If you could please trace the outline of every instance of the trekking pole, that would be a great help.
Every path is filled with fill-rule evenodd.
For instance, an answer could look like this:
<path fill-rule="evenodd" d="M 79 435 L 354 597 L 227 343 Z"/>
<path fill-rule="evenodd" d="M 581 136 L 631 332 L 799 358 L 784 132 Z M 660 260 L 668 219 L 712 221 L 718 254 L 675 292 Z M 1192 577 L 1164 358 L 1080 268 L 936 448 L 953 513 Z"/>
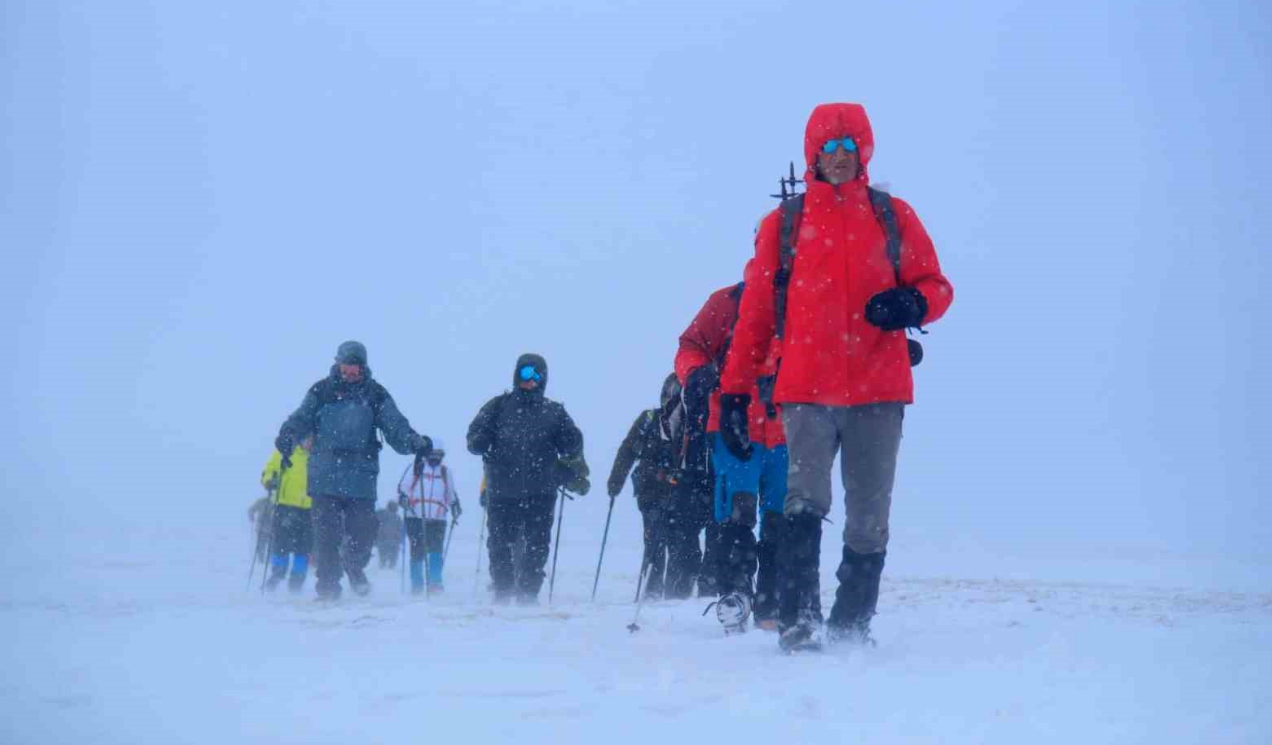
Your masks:
<path fill-rule="evenodd" d="M 405 517 L 404 514 L 401 520 L 400 543 L 398 552 L 400 561 L 400 595 L 406 595 L 406 579 L 408 559 L 407 550 L 407 535 L 406 528 Z"/>
<path fill-rule="evenodd" d="M 591 602 L 595 603 L 595 599 L 604 555 L 615 501 L 615 497 L 610 497 L 610 501 L 603 536 L 591 597 Z"/>
<path fill-rule="evenodd" d="M 549 606 L 552 602 L 556 567 L 559 554 L 559 547 L 563 518 L 564 506 L 567 495 L 563 487 L 559 489 L 560 495 L 560 506 L 558 510 L 558 518 L 555 542 L 553 551 L 552 568 L 550 577 L 549 594 Z"/>
<path fill-rule="evenodd" d="M 266 585 L 268 580 L 277 530 L 276 520 L 277 516 L 277 506 L 285 473 L 288 468 L 284 457 L 284 462 L 280 462 L 278 481 L 273 494 L 267 523 L 270 529 L 264 568 L 261 585 L 261 595 L 265 595 Z"/>
<path fill-rule="evenodd" d="M 454 530 L 457 524 L 457 518 L 452 517 L 452 519 L 447 534 L 446 541 L 444 546 L 442 562 L 444 568 L 448 555 Z"/>
<path fill-rule="evenodd" d="M 474 588 L 475 593 L 479 590 L 480 584 L 480 571 L 481 567 L 482 551 L 485 535 L 486 524 L 488 513 L 488 508 L 483 508 L 483 518 L 481 528 L 479 533 L 477 565 Z"/>
<path fill-rule="evenodd" d="M 262 516 L 258 516 L 255 521 L 255 525 L 252 526 L 253 538 L 251 542 L 252 560 L 245 588 L 245 591 L 250 591 L 254 574 L 255 566 L 259 558 L 260 553 L 259 549 L 262 538 L 262 533 L 265 529 L 265 521 Z M 269 490 L 266 499 L 272 501 L 273 495 L 273 490 Z M 268 512 L 268 505 L 262 508 L 262 512 Z"/>
<path fill-rule="evenodd" d="M 632 621 L 627 627 L 630 633 L 634 633 L 641 629 L 637 623 L 643 603 L 643 595 L 641 591 L 642 585 L 645 580 L 647 571 L 651 563 L 648 556 L 648 550 L 642 558 L 642 564 L 638 579 L 635 602 L 636 606 L 635 612 Z"/>

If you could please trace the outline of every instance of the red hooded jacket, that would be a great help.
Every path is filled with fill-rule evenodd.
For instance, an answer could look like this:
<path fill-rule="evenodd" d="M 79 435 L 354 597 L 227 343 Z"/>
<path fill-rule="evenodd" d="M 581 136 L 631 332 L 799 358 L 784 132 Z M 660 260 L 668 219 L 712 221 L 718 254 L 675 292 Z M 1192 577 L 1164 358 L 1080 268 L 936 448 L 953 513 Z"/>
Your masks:
<path fill-rule="evenodd" d="M 680 337 L 674 367 L 677 377 L 683 386 L 692 372 L 702 366 L 716 363 L 727 355 L 732 356 L 730 338 L 738 318 L 739 290 L 737 284 L 714 291 Z M 749 433 L 752 440 L 771 448 L 786 443 L 779 412 L 777 419 L 768 419 L 763 403 L 759 400 L 758 391 L 753 382 L 750 391 L 752 397 L 749 412 Z M 718 432 L 720 419 L 719 390 L 711 394 L 706 432 Z"/>
<path fill-rule="evenodd" d="M 864 108 L 857 104 L 822 104 L 812 112 L 805 131 L 806 192 L 787 297 L 787 315 L 774 401 L 785 403 L 810 403 L 831 406 L 852 406 L 883 402 L 913 403 L 913 383 L 904 331 L 884 331 L 865 320 L 865 305 L 874 294 L 898 286 L 893 264 L 887 255 L 885 234 L 869 202 L 867 165 L 874 151 L 874 138 Z M 746 284 L 729 356 L 721 377 L 721 391 L 734 394 L 754 393 L 755 380 L 776 355 L 774 275 L 779 268 L 781 208 L 766 215 L 757 233 L 755 257 L 745 277 Z M 911 206 L 894 196 L 893 205 L 901 235 L 901 285 L 916 288 L 929 303 L 924 325 L 940 318 L 953 301 L 952 285 L 942 274 L 932 242 Z M 856 180 L 835 186 L 816 178 L 816 156 L 826 141 L 847 136 L 857 143 L 861 167 Z"/>

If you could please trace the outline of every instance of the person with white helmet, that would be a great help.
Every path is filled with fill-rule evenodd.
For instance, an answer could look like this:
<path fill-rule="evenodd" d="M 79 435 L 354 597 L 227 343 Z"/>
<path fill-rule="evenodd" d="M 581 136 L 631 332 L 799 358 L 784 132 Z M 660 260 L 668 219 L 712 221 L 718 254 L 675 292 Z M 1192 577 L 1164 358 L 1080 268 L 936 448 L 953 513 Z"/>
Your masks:
<path fill-rule="evenodd" d="M 398 499 L 403 511 L 410 548 L 409 569 L 413 594 L 441 592 L 443 588 L 443 551 L 449 518 L 452 528 L 462 512 L 452 473 L 442 462 L 445 456 L 445 446 L 440 438 L 433 442 L 433 449 L 426 458 L 416 460 L 404 470 L 398 486 Z"/>

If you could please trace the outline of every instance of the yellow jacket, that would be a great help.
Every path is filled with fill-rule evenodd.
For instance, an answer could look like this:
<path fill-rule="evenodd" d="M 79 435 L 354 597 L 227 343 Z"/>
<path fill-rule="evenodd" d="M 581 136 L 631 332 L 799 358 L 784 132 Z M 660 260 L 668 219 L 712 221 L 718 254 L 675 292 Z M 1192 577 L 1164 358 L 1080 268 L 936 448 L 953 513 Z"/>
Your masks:
<path fill-rule="evenodd" d="M 312 500 L 307 491 L 307 469 L 308 453 L 297 445 L 290 456 L 291 465 L 283 476 L 281 487 L 278 497 L 278 504 L 308 509 L 312 507 Z M 281 455 L 276 449 L 268 461 L 262 474 L 261 483 L 266 486 L 277 477 L 281 467 Z"/>

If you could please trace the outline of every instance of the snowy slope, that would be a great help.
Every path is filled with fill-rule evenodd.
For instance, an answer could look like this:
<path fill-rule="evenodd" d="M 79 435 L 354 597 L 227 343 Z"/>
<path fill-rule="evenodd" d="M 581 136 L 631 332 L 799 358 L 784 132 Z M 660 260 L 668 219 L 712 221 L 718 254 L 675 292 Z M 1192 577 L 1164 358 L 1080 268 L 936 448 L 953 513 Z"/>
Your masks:
<path fill-rule="evenodd" d="M 1264 593 L 974 577 L 886 575 L 876 628 L 879 648 L 799 657 L 779 656 L 773 635 L 759 632 L 725 640 L 699 600 L 646 605 L 638 634 L 628 633 L 638 557 L 629 514 L 618 516 L 596 606 L 587 602 L 599 534 L 581 530 L 564 542 L 555 604 L 537 608 L 491 607 L 475 572 L 476 526 L 462 525 L 452 552 L 446 595 L 427 601 L 401 598 L 397 574 L 373 568 L 374 596 L 319 609 L 309 599 L 244 593 L 243 537 L 226 535 L 205 554 L 158 562 L 159 552 L 68 564 L 58 580 L 9 591 L 0 610 L 0 630 L 5 634 L 0 743 L 399 743 L 408 742 L 629 743 L 660 736 L 668 742 L 1109 743 L 1251 743 L 1272 741 L 1272 595 Z M 822 588 L 832 590 L 833 540 L 826 540 Z"/>

